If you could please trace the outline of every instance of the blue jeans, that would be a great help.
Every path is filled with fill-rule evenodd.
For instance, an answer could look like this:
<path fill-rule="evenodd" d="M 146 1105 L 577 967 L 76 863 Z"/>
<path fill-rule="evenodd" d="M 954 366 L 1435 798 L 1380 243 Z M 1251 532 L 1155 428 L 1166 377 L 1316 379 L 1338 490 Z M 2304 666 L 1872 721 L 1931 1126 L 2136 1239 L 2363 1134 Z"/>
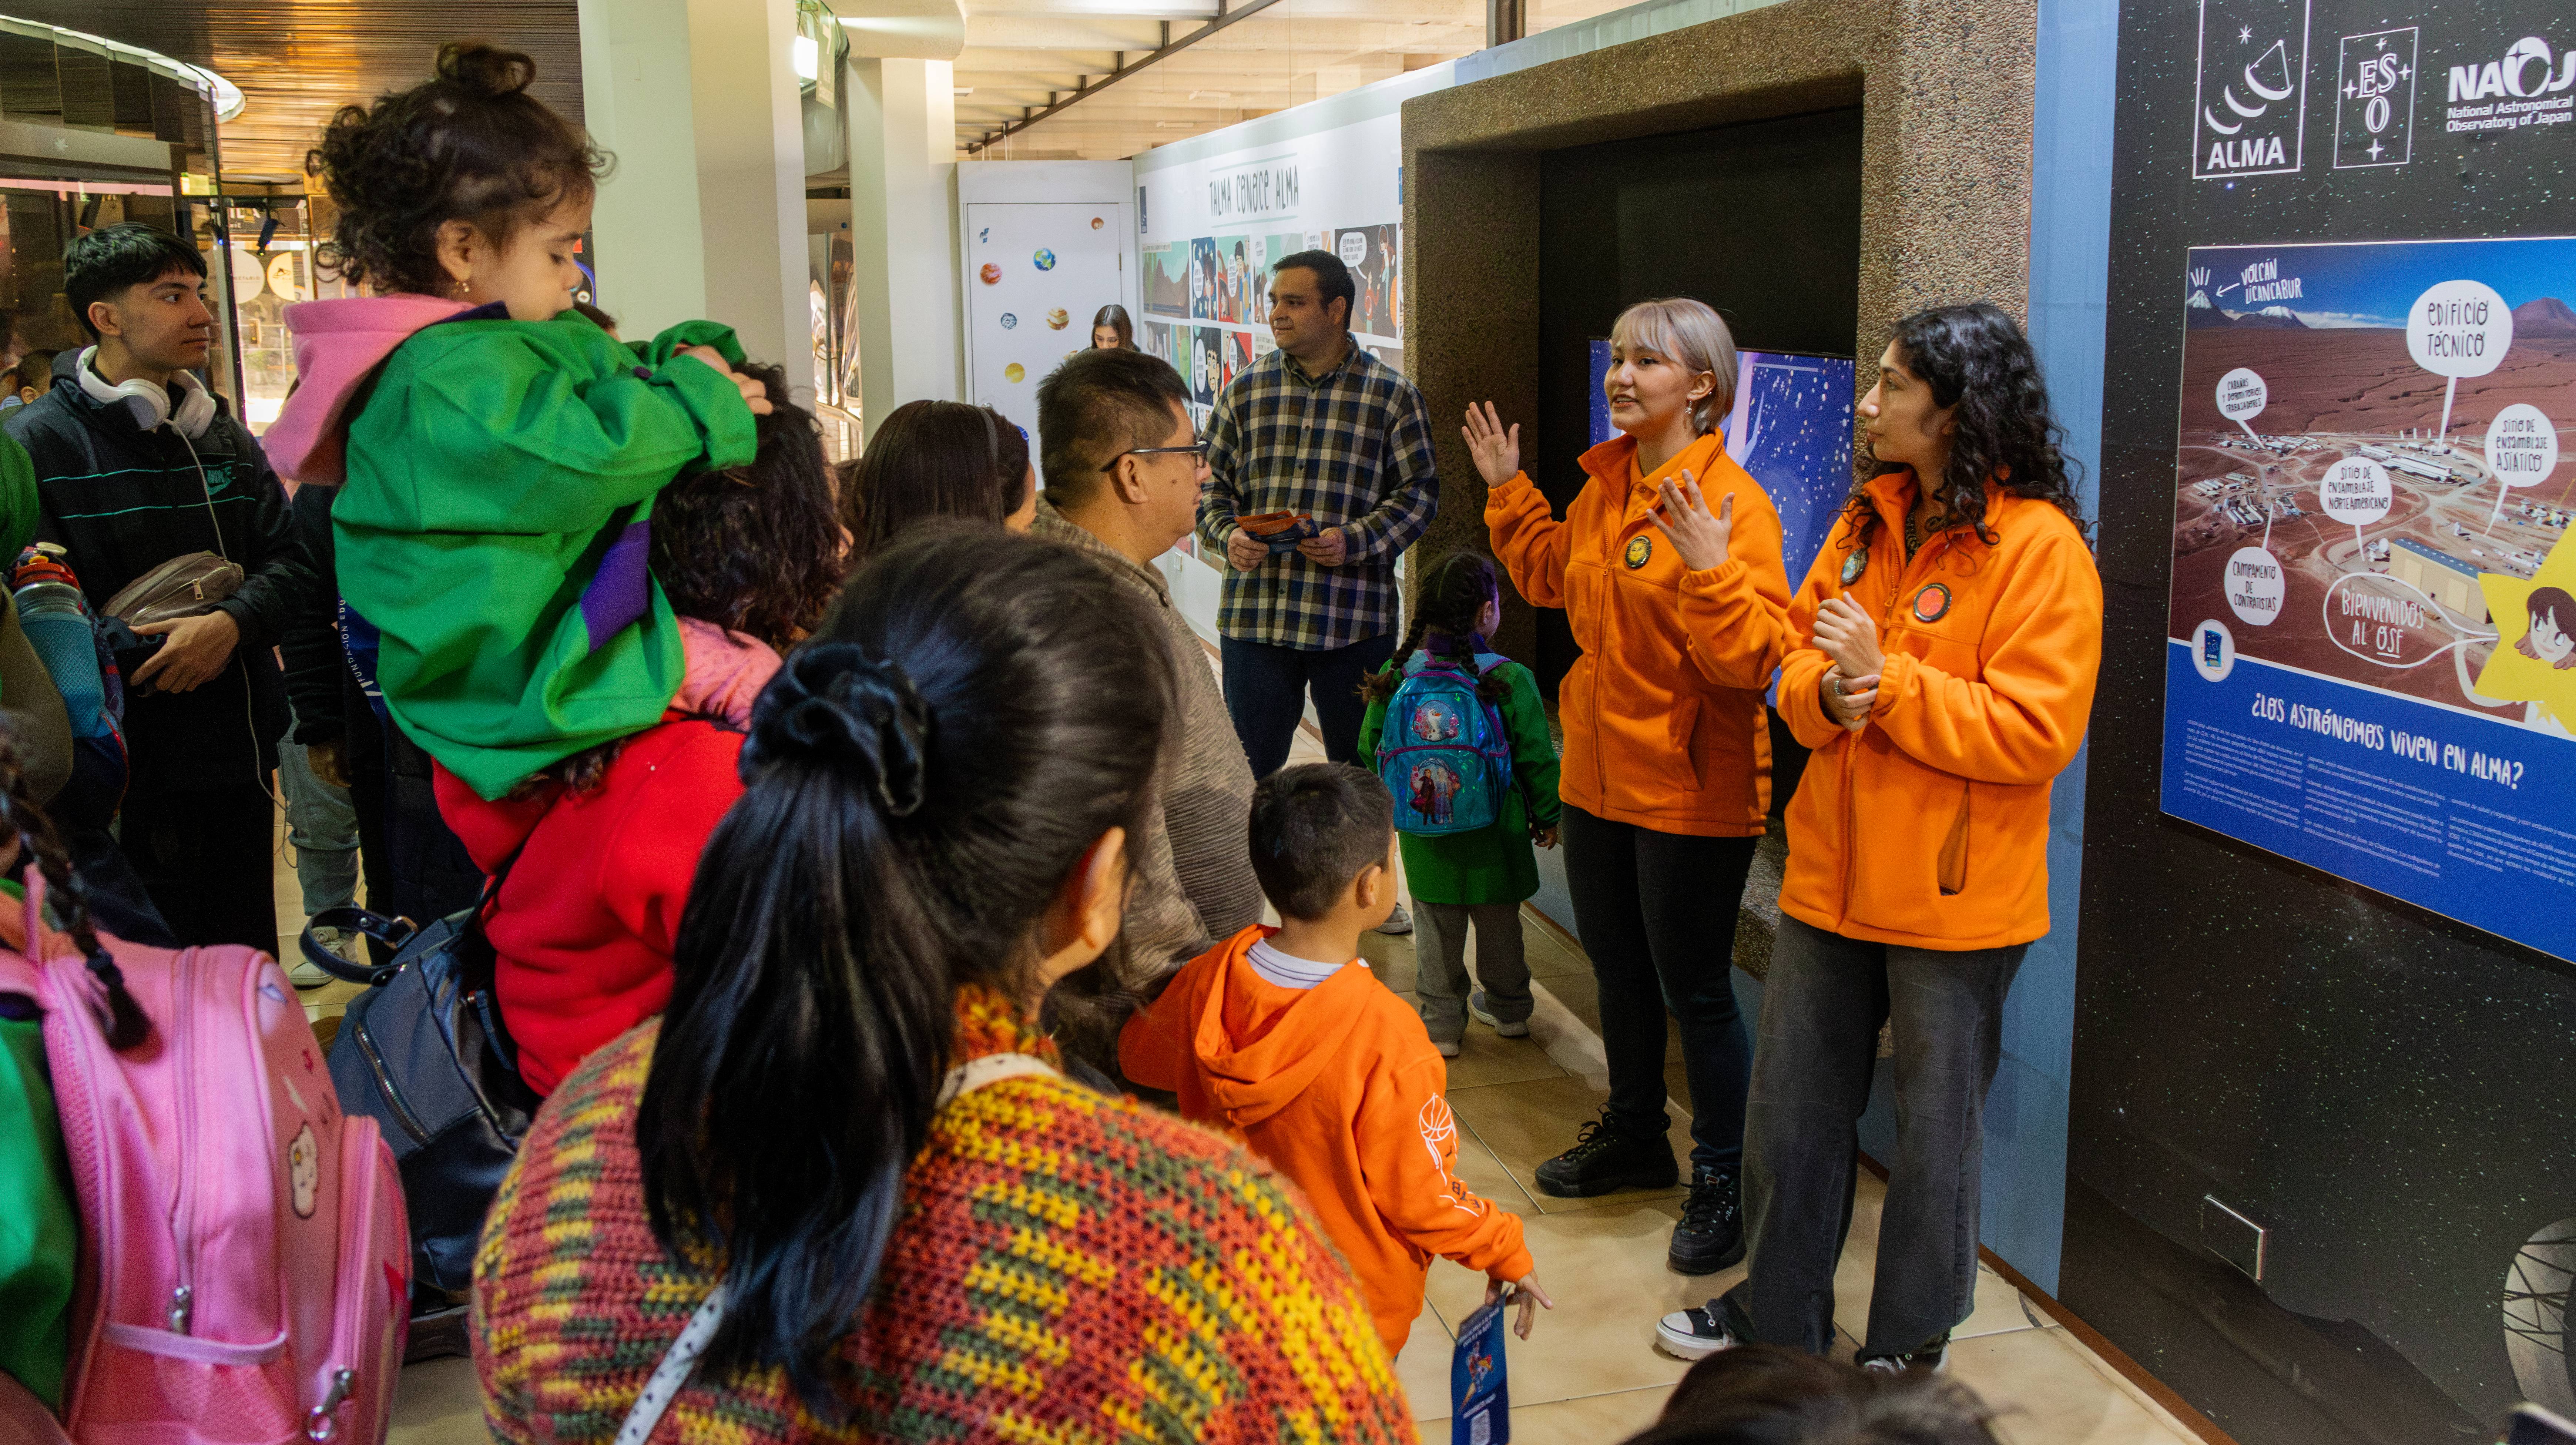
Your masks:
<path fill-rule="evenodd" d="M 1347 763 L 1356 755 L 1358 734 L 1367 708 L 1358 691 L 1367 676 L 1383 668 L 1392 657 L 1396 638 L 1387 634 L 1334 648 L 1310 651 L 1225 637 L 1220 639 L 1224 694 L 1229 714 L 1256 779 L 1266 777 L 1286 763 L 1310 686 L 1328 758 Z"/>
<path fill-rule="evenodd" d="M 286 804 L 290 843 L 296 851 L 296 864 L 304 912 L 309 917 L 327 908 L 354 903 L 359 869 L 357 817 L 347 789 L 326 784 L 312 772 L 305 745 L 283 740 L 279 745 L 279 777 Z"/>

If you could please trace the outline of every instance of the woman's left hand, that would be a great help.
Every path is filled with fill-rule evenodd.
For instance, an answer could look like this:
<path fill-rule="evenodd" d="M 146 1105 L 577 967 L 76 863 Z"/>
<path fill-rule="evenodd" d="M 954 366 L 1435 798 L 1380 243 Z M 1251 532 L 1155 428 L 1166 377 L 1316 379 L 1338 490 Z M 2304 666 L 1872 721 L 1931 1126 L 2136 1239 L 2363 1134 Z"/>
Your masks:
<path fill-rule="evenodd" d="M 1712 516 L 1690 471 L 1683 470 L 1678 488 L 1670 478 L 1659 483 L 1660 504 L 1649 512 L 1649 520 L 1672 543 L 1688 569 L 1696 571 L 1716 567 L 1726 560 L 1731 537 L 1733 492 L 1722 498 L 1718 512 Z"/>
<path fill-rule="evenodd" d="M 1840 595 L 1822 601 L 1811 629 L 1815 645 L 1837 664 L 1846 677 L 1875 676 L 1883 671 L 1883 658 L 1874 622 L 1864 609 Z"/>

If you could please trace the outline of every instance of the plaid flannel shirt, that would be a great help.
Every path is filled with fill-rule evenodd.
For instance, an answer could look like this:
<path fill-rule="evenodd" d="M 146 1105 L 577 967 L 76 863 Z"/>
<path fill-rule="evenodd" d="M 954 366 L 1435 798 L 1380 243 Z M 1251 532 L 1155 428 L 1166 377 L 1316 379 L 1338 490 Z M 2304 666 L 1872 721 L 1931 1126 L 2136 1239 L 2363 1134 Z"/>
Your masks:
<path fill-rule="evenodd" d="M 1353 343 L 1344 362 L 1320 378 L 1309 379 L 1285 350 L 1274 350 L 1243 373 L 1220 394 L 1205 434 L 1211 477 L 1199 501 L 1198 534 L 1223 572 L 1219 628 L 1225 637 L 1310 651 L 1336 648 L 1396 631 L 1398 607 L 1392 572 L 1397 558 L 1424 532 L 1437 511 L 1438 486 L 1428 416 L 1419 392 L 1407 379 Z M 1285 510 L 1312 515 L 1319 527 L 1338 527 L 1347 541 L 1345 564 L 1327 568 L 1296 552 L 1273 556 L 1251 572 L 1234 571 L 1224 554 L 1239 515 Z"/>

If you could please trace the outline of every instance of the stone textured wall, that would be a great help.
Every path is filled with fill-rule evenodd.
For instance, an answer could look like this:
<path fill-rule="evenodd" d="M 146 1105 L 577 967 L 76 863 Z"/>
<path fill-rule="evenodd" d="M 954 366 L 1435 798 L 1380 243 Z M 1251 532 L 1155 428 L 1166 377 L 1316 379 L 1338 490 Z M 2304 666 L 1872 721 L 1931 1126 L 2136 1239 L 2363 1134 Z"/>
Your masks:
<path fill-rule="evenodd" d="M 1403 106 L 1407 369 L 1424 393 L 1440 444 L 1442 508 L 1419 556 L 1484 545 L 1483 489 L 1457 429 L 1468 401 L 1490 399 L 1523 425 L 1524 455 L 1534 452 L 1529 419 L 1536 415 L 1539 157 L 1547 150 L 1773 118 L 1859 104 L 1864 116 L 1859 358 L 1865 387 L 1894 318 L 1923 305 L 1986 298 L 2020 317 L 2026 311 L 2031 187 L 2030 157 L 2036 14 L 2032 0 L 1787 0 L 1755 11 L 1422 96 Z M 1498 642 L 1508 654 L 1531 656 L 1530 614 L 1514 599 Z"/>

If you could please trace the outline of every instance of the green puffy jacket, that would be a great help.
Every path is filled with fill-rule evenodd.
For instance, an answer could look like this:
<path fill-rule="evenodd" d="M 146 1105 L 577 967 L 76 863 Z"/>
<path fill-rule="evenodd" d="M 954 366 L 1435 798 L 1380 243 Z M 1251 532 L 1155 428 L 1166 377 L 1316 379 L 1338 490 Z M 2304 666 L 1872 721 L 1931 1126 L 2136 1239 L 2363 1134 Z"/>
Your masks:
<path fill-rule="evenodd" d="M 742 354 L 729 329 L 707 321 L 684 323 L 643 344 L 624 345 L 572 312 L 547 322 L 463 318 L 422 328 L 392 352 L 348 431 L 346 483 L 332 510 L 341 596 L 382 635 L 376 677 L 391 713 L 425 750 L 488 800 L 567 756 L 654 725 L 684 674 L 677 622 L 648 570 L 646 525 L 654 495 L 686 469 L 744 465 L 754 456 L 754 418 L 735 385 L 712 368 L 674 355 L 682 346 L 713 345 L 738 364 Z"/>

